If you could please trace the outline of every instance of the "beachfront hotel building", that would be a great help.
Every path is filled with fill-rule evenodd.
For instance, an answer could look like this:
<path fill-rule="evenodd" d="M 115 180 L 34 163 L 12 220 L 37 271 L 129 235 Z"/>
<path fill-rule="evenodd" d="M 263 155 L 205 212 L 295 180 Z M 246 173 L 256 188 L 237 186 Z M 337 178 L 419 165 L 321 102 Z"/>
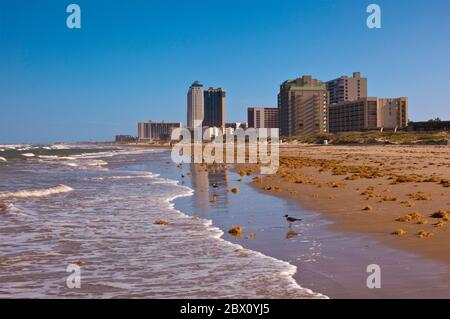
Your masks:
<path fill-rule="evenodd" d="M 327 89 L 329 94 L 330 105 L 344 102 L 349 101 L 354 101 L 368 96 L 368 89 L 367 78 L 362 78 L 360 72 L 354 72 L 352 77 L 344 76 L 326 82 Z"/>
<path fill-rule="evenodd" d="M 203 85 L 199 81 L 195 81 L 190 87 L 188 91 L 187 98 L 187 127 L 192 129 L 196 126 L 201 126 L 203 122 L 204 118 L 204 94 Z"/>
<path fill-rule="evenodd" d="M 138 123 L 138 141 L 170 141 L 172 132 L 174 129 L 182 127 L 182 124 L 178 122 L 157 122 L 150 121 L 146 122 L 142 122 Z"/>
<path fill-rule="evenodd" d="M 268 107 L 249 107 L 247 111 L 248 121 L 248 127 L 253 128 L 279 128 L 279 123 L 278 108 Z"/>
<path fill-rule="evenodd" d="M 204 91 L 204 110 L 203 127 L 210 127 L 225 128 L 226 96 L 226 92 L 221 88 L 210 88 Z"/>
<path fill-rule="evenodd" d="M 328 113 L 329 95 L 327 89 L 326 84 L 309 76 L 305 76 L 292 80 L 288 80 L 281 84 L 278 96 L 279 124 L 280 132 L 280 136 L 310 135 L 328 132 Z"/>
<path fill-rule="evenodd" d="M 366 97 L 353 101 L 348 101 L 330 105 L 329 108 L 329 130 L 333 133 L 341 132 L 362 131 L 386 129 L 405 129 L 408 125 L 408 97 L 392 98 L 386 98 Z"/>

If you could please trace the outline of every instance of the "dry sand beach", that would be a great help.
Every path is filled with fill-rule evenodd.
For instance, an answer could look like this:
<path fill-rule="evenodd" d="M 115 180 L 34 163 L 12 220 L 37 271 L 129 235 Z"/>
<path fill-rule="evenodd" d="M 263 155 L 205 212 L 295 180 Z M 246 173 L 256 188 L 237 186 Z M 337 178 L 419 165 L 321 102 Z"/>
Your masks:
<path fill-rule="evenodd" d="M 277 174 L 254 178 L 254 185 L 266 192 L 272 193 L 299 201 L 303 207 L 323 212 L 327 218 L 335 221 L 333 228 L 337 230 L 347 230 L 370 235 L 386 244 L 435 259 L 450 264 L 450 252 L 448 245 L 450 238 L 449 222 L 450 202 L 450 146 L 338 146 L 284 145 L 281 150 L 280 168 Z M 252 167 L 243 167 L 241 173 L 246 174 Z"/>

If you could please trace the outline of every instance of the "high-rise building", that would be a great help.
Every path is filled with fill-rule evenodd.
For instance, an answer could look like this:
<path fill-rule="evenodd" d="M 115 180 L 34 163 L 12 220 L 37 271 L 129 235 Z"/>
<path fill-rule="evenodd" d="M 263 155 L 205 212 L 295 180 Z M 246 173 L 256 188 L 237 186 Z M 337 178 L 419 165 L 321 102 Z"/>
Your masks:
<path fill-rule="evenodd" d="M 187 128 L 193 128 L 196 126 L 201 126 L 204 118 L 204 100 L 203 85 L 199 81 L 195 81 L 190 87 L 188 91 L 187 98 Z"/>
<path fill-rule="evenodd" d="M 385 98 L 368 97 L 353 101 L 347 101 L 329 106 L 329 130 L 333 133 L 339 132 L 360 131 L 383 129 L 402 129 L 408 127 L 408 101 L 407 97 L 393 98 Z"/>
<path fill-rule="evenodd" d="M 251 128 L 279 128 L 279 116 L 278 108 L 268 107 L 249 107 L 248 110 L 248 126 Z"/>
<path fill-rule="evenodd" d="M 329 92 L 330 105 L 347 101 L 354 101 L 368 96 L 367 82 L 367 78 L 362 78 L 360 72 L 354 72 L 352 77 L 344 76 L 338 78 L 330 81 L 326 82 L 327 89 Z"/>
<path fill-rule="evenodd" d="M 204 113 L 203 126 L 209 127 L 213 127 L 224 128 L 225 126 L 226 99 L 226 95 L 225 91 L 221 88 L 210 88 L 204 92 Z"/>
<path fill-rule="evenodd" d="M 171 136 L 172 132 L 175 128 L 181 128 L 183 124 L 174 122 L 171 123 L 167 122 L 157 122 L 150 121 L 146 122 L 142 122 L 138 123 L 138 140 L 151 140 L 149 141 L 157 140 L 171 140 Z"/>
<path fill-rule="evenodd" d="M 328 121 L 327 123 L 329 96 L 326 85 L 322 82 L 309 76 L 304 76 L 295 80 L 285 81 L 280 87 L 280 91 L 278 95 L 279 125 L 281 136 L 308 135 L 320 133 L 324 133 L 328 131 Z"/>

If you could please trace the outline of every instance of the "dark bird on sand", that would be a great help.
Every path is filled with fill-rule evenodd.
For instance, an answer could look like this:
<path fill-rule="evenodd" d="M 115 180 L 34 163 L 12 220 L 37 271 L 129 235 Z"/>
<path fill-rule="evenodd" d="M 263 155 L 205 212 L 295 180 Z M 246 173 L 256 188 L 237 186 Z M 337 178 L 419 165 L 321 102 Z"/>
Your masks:
<path fill-rule="evenodd" d="M 289 223 L 297 222 L 298 221 L 302 221 L 302 219 L 291 217 L 288 215 L 284 215 L 284 216 Z"/>

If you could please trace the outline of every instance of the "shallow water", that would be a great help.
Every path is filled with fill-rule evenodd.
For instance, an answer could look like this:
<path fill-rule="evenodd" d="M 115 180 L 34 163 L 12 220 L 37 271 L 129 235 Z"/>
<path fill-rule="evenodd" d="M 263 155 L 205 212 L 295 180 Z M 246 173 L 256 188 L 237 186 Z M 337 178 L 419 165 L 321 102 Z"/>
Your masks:
<path fill-rule="evenodd" d="M 178 169 L 170 160 L 169 153 L 163 150 L 106 148 L 78 145 L 0 145 L 0 154 L 5 160 L 0 163 L 0 298 L 10 297 L 43 298 L 49 297 L 130 298 L 310 298 L 323 296 L 299 286 L 293 278 L 295 266 L 222 239 L 223 232 L 205 218 L 195 219 L 174 208 L 172 201 L 181 196 L 196 203 L 192 188 L 180 184 L 174 179 L 167 179 Z M 80 264 L 81 288 L 68 288 L 65 281 L 69 275 L 67 266 L 74 263 Z M 155 225 L 154 220 L 167 220 L 168 226 Z"/>

